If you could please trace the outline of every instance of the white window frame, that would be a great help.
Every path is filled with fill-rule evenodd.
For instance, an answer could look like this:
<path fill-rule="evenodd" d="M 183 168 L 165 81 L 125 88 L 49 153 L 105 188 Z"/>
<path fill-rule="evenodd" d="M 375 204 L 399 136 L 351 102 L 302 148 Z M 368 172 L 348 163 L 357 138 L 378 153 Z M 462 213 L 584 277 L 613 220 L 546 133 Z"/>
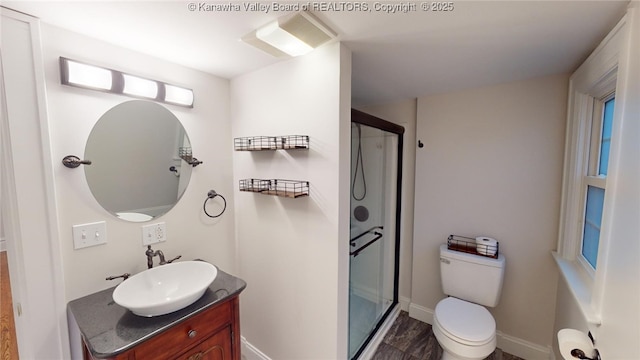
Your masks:
<path fill-rule="evenodd" d="M 603 102 L 616 93 L 619 54 L 625 39 L 625 19 L 624 17 L 570 78 L 562 196 L 558 248 L 553 254 L 563 275 L 587 322 L 598 325 L 601 323 L 601 302 L 604 285 L 604 273 L 607 266 L 611 215 L 611 188 L 605 185 L 615 177 L 617 153 L 616 141 L 620 133 L 620 112 L 614 108 L 612 136 L 609 158 L 608 174 L 606 178 L 597 176 L 599 153 L 599 145 L 595 146 L 595 155 L 589 153 L 593 151 L 592 140 L 599 141 L 599 136 L 591 136 L 592 130 L 601 131 Z M 596 269 L 594 270 L 582 255 L 582 243 L 586 202 L 586 190 L 589 183 L 606 189 L 604 202 Z"/>
<path fill-rule="evenodd" d="M 577 242 L 575 252 L 575 259 L 591 279 L 595 278 L 596 271 L 587 260 L 582 253 L 582 249 L 584 238 L 584 231 L 586 219 L 586 211 L 587 191 L 590 186 L 605 190 L 605 199 L 607 196 L 606 186 L 607 182 L 607 177 L 599 174 L 599 166 L 601 149 L 600 145 L 603 125 L 604 113 L 604 103 L 614 97 L 617 75 L 617 70 L 602 83 L 606 95 L 595 94 L 595 96 L 588 94 L 593 112 L 580 120 L 583 126 L 587 127 L 584 139 L 579 139 L 585 148 L 585 154 L 581 157 L 584 161 L 584 167 L 581 179 L 582 179 L 580 187 L 571 191 L 580 191 L 582 193 L 578 207 L 580 213 L 575 215 L 580 215 L 577 226 Z M 600 236 L 600 242 L 599 249 L 602 242 L 602 236 Z M 602 224 L 601 222 L 600 232 L 602 235 Z"/>

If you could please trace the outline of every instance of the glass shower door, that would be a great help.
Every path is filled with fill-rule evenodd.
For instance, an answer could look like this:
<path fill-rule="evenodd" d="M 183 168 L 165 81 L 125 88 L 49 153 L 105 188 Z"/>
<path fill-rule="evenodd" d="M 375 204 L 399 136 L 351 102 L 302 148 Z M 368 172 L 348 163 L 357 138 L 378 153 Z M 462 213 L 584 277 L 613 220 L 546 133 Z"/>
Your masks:
<path fill-rule="evenodd" d="M 349 335 L 349 358 L 354 359 L 359 356 L 393 307 L 397 302 L 397 264 L 398 248 L 397 244 L 399 212 L 397 206 L 399 202 L 398 197 L 399 165 L 401 157 L 401 135 L 362 123 L 353 122 L 351 128 L 352 137 L 351 158 L 351 227 L 350 250 Z"/>

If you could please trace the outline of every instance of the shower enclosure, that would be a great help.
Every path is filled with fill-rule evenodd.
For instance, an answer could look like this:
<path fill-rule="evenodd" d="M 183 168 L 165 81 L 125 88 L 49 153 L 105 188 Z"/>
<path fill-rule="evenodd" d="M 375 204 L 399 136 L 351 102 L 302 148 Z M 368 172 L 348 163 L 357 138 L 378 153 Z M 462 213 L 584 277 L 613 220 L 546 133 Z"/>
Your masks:
<path fill-rule="evenodd" d="M 356 110 L 352 110 L 351 139 L 351 217 L 350 256 L 349 321 L 349 359 L 357 359 L 398 302 L 398 292 L 401 176 L 402 170 L 402 147 L 404 128 L 397 125 Z"/>

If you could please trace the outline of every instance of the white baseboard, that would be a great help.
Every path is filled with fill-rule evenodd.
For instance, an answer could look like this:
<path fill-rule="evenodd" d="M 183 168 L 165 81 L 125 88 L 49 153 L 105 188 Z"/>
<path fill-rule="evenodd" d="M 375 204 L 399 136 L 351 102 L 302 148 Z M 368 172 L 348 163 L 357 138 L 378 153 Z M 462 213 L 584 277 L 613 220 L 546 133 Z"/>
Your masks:
<path fill-rule="evenodd" d="M 400 312 L 400 306 L 396 305 L 395 307 L 381 326 L 375 335 L 370 341 L 365 348 L 358 358 L 358 360 L 370 360 L 373 356 L 378 347 L 384 338 L 384 337 L 393 324 L 397 318 Z"/>
<path fill-rule="evenodd" d="M 553 353 L 550 347 L 543 346 L 515 337 L 505 334 L 500 331 L 497 331 L 497 347 L 506 352 L 524 359 L 531 360 L 550 360 Z"/>
<path fill-rule="evenodd" d="M 409 310 L 409 306 L 411 302 L 410 298 L 399 296 L 399 298 L 400 310 L 408 312 Z"/>
<path fill-rule="evenodd" d="M 242 360 L 272 360 L 268 356 L 263 353 L 258 349 L 251 344 L 241 335 L 241 356 Z"/>
<path fill-rule="evenodd" d="M 410 317 L 421 321 L 429 324 L 433 324 L 433 310 L 427 308 L 413 303 L 409 303 L 409 315 Z"/>
<path fill-rule="evenodd" d="M 0 252 L 6 251 L 6 243 L 4 238 L 0 238 Z"/>
<path fill-rule="evenodd" d="M 497 347 L 506 352 L 524 359 L 530 360 L 545 359 L 545 360 L 552 359 L 553 353 L 550 347 L 543 346 L 515 337 L 506 334 L 500 331 L 497 331 Z M 409 316 L 413 318 L 429 324 L 433 324 L 433 320 L 434 310 L 413 303 L 409 303 Z"/>

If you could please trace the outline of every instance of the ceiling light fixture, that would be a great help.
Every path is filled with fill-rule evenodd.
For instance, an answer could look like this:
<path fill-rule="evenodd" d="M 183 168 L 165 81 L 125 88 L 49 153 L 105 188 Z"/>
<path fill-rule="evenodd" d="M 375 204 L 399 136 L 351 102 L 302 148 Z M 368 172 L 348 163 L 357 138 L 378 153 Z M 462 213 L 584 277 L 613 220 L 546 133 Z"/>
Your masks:
<path fill-rule="evenodd" d="M 292 57 L 304 55 L 312 51 L 312 47 L 297 37 L 279 27 L 277 20 L 261 28 L 256 31 L 256 37 L 261 40 L 274 47 L 279 49 Z"/>
<path fill-rule="evenodd" d="M 303 55 L 308 53 L 319 46 L 337 37 L 337 35 L 327 26 L 314 16 L 306 12 L 300 12 L 282 17 L 248 34 L 242 38 L 243 41 L 272 55 L 278 57 L 293 57 Z"/>
<path fill-rule="evenodd" d="M 194 99 L 193 90 L 120 72 L 116 70 L 108 69 L 60 57 L 61 84 L 65 85 L 123 95 L 154 100 L 154 101 L 167 103 L 192 108 Z"/>

